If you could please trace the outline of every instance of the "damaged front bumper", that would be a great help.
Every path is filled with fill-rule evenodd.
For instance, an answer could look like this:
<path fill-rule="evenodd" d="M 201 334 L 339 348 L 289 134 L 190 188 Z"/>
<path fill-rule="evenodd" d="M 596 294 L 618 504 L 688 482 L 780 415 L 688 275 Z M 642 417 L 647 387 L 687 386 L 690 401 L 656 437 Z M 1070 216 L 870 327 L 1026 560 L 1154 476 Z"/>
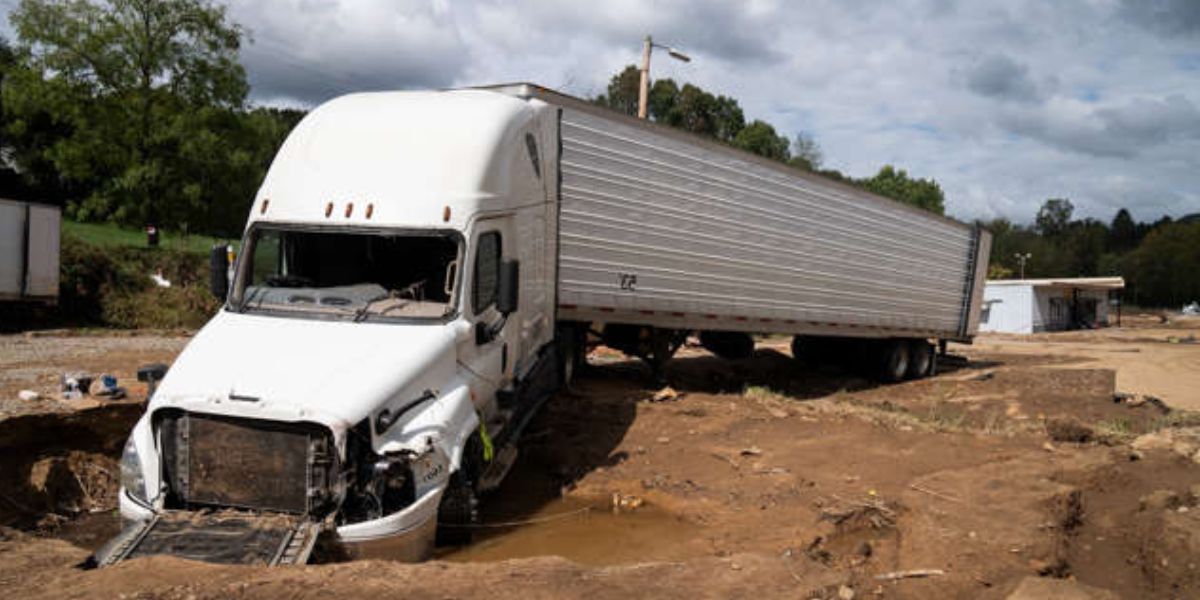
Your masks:
<path fill-rule="evenodd" d="M 406 562 L 419 562 L 432 557 L 436 536 L 438 508 L 444 488 L 438 487 L 426 492 L 410 505 L 396 512 L 378 519 L 340 526 L 336 531 L 340 542 L 353 558 L 371 558 L 395 560 Z"/>
<path fill-rule="evenodd" d="M 443 488 L 436 488 L 428 491 L 409 506 L 394 513 L 378 519 L 336 527 L 337 540 L 350 558 L 359 559 L 371 558 L 411 562 L 419 562 L 431 558 L 435 546 L 437 525 L 437 514 Z M 125 527 L 141 522 L 152 521 L 161 513 L 130 497 L 123 488 L 119 494 L 120 513 Z"/>

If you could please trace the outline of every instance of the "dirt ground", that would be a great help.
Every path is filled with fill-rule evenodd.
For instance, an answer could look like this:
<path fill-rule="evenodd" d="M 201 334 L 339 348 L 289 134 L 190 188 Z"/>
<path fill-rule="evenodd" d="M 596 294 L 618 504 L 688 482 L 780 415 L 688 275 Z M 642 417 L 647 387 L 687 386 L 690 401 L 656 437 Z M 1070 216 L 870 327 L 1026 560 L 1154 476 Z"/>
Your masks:
<path fill-rule="evenodd" d="M 442 597 L 1142 598 L 1200 596 L 1200 417 L 1184 409 L 1200 406 L 1200 345 L 1187 340 L 1200 332 L 1200 321 L 1167 323 L 1133 317 L 1122 329 L 1027 336 L 982 336 L 974 346 L 952 346 L 937 378 L 884 386 L 830 367 L 798 366 L 788 354 L 786 340 L 765 340 L 752 359 L 728 362 L 689 348 L 667 368 L 668 389 L 652 386 L 640 366 L 602 348 L 592 355 L 592 366 L 570 391 L 559 394 L 531 427 L 513 475 L 483 504 L 484 522 L 471 546 L 441 549 L 437 560 L 415 565 L 377 560 L 283 568 L 217 566 L 164 557 L 132 560 L 100 571 L 76 568 L 117 526 L 113 508 L 122 438 L 140 413 L 141 388 L 131 388 L 133 400 L 114 404 L 51 399 L 63 370 L 113 371 L 126 383 L 141 362 L 170 361 L 187 340 L 179 336 L 0 337 L 0 587 L 15 597 L 254 598 L 319 598 L 384 594 Z M 24 407 L 15 392 L 35 386 L 49 398 Z"/>

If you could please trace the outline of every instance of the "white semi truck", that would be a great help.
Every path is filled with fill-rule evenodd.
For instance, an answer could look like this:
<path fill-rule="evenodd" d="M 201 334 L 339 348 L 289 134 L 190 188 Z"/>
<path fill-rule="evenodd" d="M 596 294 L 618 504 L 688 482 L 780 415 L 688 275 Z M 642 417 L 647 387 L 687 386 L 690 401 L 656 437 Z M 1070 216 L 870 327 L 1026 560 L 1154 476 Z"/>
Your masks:
<path fill-rule="evenodd" d="M 354 94 L 312 110 L 285 141 L 255 198 L 232 280 L 215 282 L 227 303 L 176 359 L 130 436 L 122 462 L 121 515 L 131 524 L 96 556 L 100 564 L 163 551 L 212 561 L 290 563 L 306 561 L 319 531 L 328 532 L 354 554 L 419 559 L 429 555 L 437 530 L 450 534 L 472 525 L 478 496 L 496 488 L 515 459 L 519 433 L 541 405 L 574 376 L 590 330 L 610 345 L 661 367 L 690 332 L 718 355 L 735 359 L 752 352 L 752 333 L 791 333 L 796 354 L 832 349 L 876 364 L 887 381 L 930 374 L 938 341 L 969 341 L 976 331 L 990 240 L 987 232 L 725 146 L 626 116 L 527 83 L 467 90 Z"/>

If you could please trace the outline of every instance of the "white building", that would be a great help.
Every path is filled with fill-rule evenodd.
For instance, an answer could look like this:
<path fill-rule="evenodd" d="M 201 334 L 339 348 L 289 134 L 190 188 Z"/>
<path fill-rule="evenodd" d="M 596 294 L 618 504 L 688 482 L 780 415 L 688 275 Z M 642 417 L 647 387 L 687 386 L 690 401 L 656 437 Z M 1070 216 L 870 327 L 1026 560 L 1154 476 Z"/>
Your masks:
<path fill-rule="evenodd" d="M 1098 327 L 1109 324 L 1110 305 L 1119 300 L 1119 293 L 1124 287 L 1124 280 L 1120 277 L 1036 279 L 1016 280 L 990 280 L 986 282 L 979 330 L 1015 333 L 1027 333 Z"/>

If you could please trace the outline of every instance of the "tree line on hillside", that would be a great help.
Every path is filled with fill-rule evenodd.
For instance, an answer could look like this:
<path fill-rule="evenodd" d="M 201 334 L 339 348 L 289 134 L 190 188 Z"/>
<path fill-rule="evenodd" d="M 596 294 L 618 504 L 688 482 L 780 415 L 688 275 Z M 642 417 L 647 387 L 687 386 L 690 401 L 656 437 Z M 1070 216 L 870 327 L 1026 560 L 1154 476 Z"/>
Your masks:
<path fill-rule="evenodd" d="M 67 218 L 83 221 L 110 221 L 134 228 L 152 224 L 161 228 L 227 236 L 239 235 L 255 191 L 280 143 L 303 114 L 299 111 L 249 107 L 246 100 L 249 87 L 237 54 L 246 32 L 228 19 L 224 8 L 204 0 L 24 0 L 8 15 L 17 37 L 15 44 L 0 38 L 0 192 L 7 197 L 21 197 L 64 205 Z"/>
<path fill-rule="evenodd" d="M 1142 306 L 1177 307 L 1200 298 L 1200 212 L 1175 220 L 1166 215 L 1153 223 L 1135 222 L 1128 210 L 1121 208 L 1109 223 L 1090 218 L 1073 219 L 1074 207 L 1069 199 L 1055 198 L 1045 201 L 1037 213 L 1032 225 L 1015 224 L 1003 218 L 979 222 L 994 235 L 989 270 L 989 278 L 1015 278 L 1021 275 L 1020 256 L 1027 256 L 1023 272 L 1026 278 L 1122 276 L 1126 279 L 1125 301 Z"/>
<path fill-rule="evenodd" d="M 822 169 L 823 155 L 815 139 L 807 132 L 799 132 L 792 140 L 780 133 L 776 127 L 761 119 L 747 120 L 738 100 L 722 95 L 716 95 L 690 83 L 679 84 L 671 78 L 654 80 L 648 90 L 647 113 L 650 120 L 718 141 L 784 164 L 866 189 L 872 192 L 939 214 L 945 214 L 945 197 L 940 185 L 932 179 L 910 177 L 905 170 L 885 165 L 873 177 L 859 178 L 848 177 L 836 169 Z M 594 103 L 632 116 L 637 114 L 641 72 L 634 65 L 629 65 L 612 77 L 605 93 L 593 98 Z"/>

